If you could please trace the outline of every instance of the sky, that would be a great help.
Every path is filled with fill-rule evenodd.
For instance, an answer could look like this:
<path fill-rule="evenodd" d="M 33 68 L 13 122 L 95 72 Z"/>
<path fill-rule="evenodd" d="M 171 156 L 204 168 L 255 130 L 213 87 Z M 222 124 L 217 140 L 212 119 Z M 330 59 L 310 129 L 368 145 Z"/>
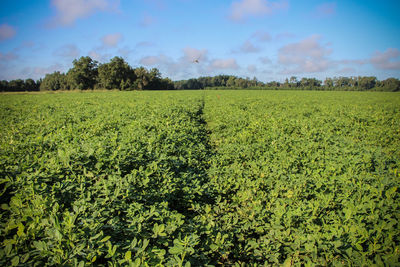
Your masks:
<path fill-rule="evenodd" d="M 37 79 L 55 71 L 65 72 L 72 67 L 72 61 L 82 56 L 89 56 L 100 63 L 108 62 L 114 56 L 121 56 L 133 67 L 159 68 L 163 76 L 176 80 L 225 74 L 251 78 L 256 77 L 261 81 L 282 81 L 287 77 L 313 77 L 323 80 L 327 77 L 352 76 L 375 76 L 381 80 L 391 77 L 400 78 L 400 1 L 370 0 L 338 1 L 294 0 L 113 0 L 2 0 L 0 4 L 0 80 L 23 79 L 30 78 Z"/>

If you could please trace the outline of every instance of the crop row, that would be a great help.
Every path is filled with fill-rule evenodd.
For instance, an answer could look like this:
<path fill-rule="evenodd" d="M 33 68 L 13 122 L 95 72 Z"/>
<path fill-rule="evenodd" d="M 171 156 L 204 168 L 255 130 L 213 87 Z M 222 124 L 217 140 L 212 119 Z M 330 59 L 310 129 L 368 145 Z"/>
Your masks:
<path fill-rule="evenodd" d="M 263 265 L 327 265 L 368 266 L 374 264 L 397 265 L 399 260 L 400 251 L 400 210 L 399 185 L 400 141 L 398 104 L 387 95 L 369 95 L 370 99 L 361 94 L 291 93 L 269 93 L 268 98 L 261 93 L 244 91 L 233 94 L 209 93 L 206 103 L 205 112 L 211 134 L 211 143 L 215 145 L 216 154 L 209 169 L 210 183 L 220 196 L 207 215 L 226 238 L 217 250 L 224 265 L 236 263 Z"/>
<path fill-rule="evenodd" d="M 188 99 L 135 94 L 111 95 L 72 95 L 24 96 L 17 99 L 11 97 L 2 101 L 1 172 L 2 201 L 1 212 L 1 240 L 4 249 L 0 253 L 1 266 L 24 264 L 40 266 L 48 265 L 125 264 L 136 266 L 147 264 L 180 265 L 189 258 L 192 263 L 205 260 L 194 255 L 194 248 L 200 241 L 200 236 L 196 234 L 200 225 L 193 221 L 195 214 L 191 209 L 191 203 L 207 203 L 206 168 L 209 152 L 202 115 L 203 101 L 199 96 Z"/>
<path fill-rule="evenodd" d="M 1 204 L 0 217 L 1 265 L 58 265 L 81 266 L 88 265 L 131 266 L 282 265 L 397 265 L 400 257 L 399 222 L 400 115 L 397 95 L 381 94 L 306 92 L 209 91 L 205 92 L 152 92 L 76 93 L 33 95 L 3 95 L 0 101 L 2 129 L 0 133 L 0 174 Z"/>

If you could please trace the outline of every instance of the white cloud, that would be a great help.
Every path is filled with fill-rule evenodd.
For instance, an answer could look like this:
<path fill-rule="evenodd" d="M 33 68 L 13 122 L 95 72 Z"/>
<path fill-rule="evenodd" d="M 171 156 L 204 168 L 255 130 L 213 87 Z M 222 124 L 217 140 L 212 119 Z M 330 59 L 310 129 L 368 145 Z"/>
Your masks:
<path fill-rule="evenodd" d="M 124 57 L 125 58 L 126 58 L 135 51 L 134 50 L 134 49 L 131 48 L 127 46 L 125 46 L 123 47 L 119 49 L 118 48 L 118 53 Z"/>
<path fill-rule="evenodd" d="M 0 27 L 0 41 L 2 41 L 13 38 L 15 36 L 16 32 L 15 28 L 7 24 L 1 24 Z"/>
<path fill-rule="evenodd" d="M 140 22 L 140 26 L 147 27 L 152 25 L 156 23 L 156 18 L 148 14 L 144 14 Z"/>
<path fill-rule="evenodd" d="M 366 60 L 350 60 L 346 59 L 344 60 L 340 60 L 336 61 L 337 63 L 345 65 L 364 65 L 368 63 L 368 61 Z"/>
<path fill-rule="evenodd" d="M 192 63 L 196 60 L 198 60 L 198 62 L 203 62 L 208 61 L 207 54 L 208 56 L 208 51 L 205 49 L 199 49 L 188 47 L 187 47 L 183 49 L 184 56 L 183 56 L 182 60 L 187 62 Z"/>
<path fill-rule="evenodd" d="M 62 72 L 64 68 L 64 66 L 58 63 L 51 65 L 47 67 L 34 67 L 32 73 L 35 76 L 41 76 L 39 77 L 46 75 L 44 74 L 49 74 L 55 72 L 55 71 L 59 71 Z"/>
<path fill-rule="evenodd" d="M 249 39 L 242 44 L 238 50 L 235 50 L 232 52 L 237 53 L 256 53 L 261 51 L 261 49 L 257 46 L 255 46 Z"/>
<path fill-rule="evenodd" d="M 185 79 L 190 77 L 194 77 L 198 75 L 210 75 L 210 73 L 216 72 L 222 70 L 235 70 L 240 68 L 234 58 L 222 59 L 216 59 L 210 60 L 208 56 L 208 51 L 205 49 L 199 49 L 191 47 L 186 47 L 182 49 L 182 56 L 176 59 L 170 57 L 164 54 L 154 55 L 144 57 L 139 60 L 139 63 L 148 67 L 156 67 L 173 79 Z"/>
<path fill-rule="evenodd" d="M 45 67 L 41 66 L 31 67 L 25 67 L 20 70 L 21 71 L 15 72 L 7 77 L 9 79 L 21 78 L 24 79 L 29 78 L 36 79 L 43 78 L 46 74 L 50 74 L 56 71 L 64 72 L 65 70 L 66 72 L 66 67 L 58 63 L 56 63 Z M 18 73 L 16 78 L 15 76 L 14 78 L 15 73 Z"/>
<path fill-rule="evenodd" d="M 57 11 L 57 15 L 54 19 L 55 24 L 60 25 L 72 25 L 77 19 L 84 18 L 88 17 L 94 13 L 100 11 L 104 11 L 115 10 L 115 7 L 119 5 L 119 0 L 52 0 L 51 3 Z"/>
<path fill-rule="evenodd" d="M 239 67 L 235 59 L 231 58 L 227 58 L 229 59 L 217 59 L 213 60 L 210 64 L 210 68 L 214 70 L 223 69 L 238 69 Z"/>
<path fill-rule="evenodd" d="M 281 33 L 280 33 L 276 35 L 276 39 L 277 41 L 281 41 L 286 39 L 290 39 L 295 37 L 295 34 L 288 32 L 283 32 Z"/>
<path fill-rule="evenodd" d="M 260 57 L 259 60 L 264 64 L 271 64 L 272 62 L 270 58 L 266 57 Z"/>
<path fill-rule="evenodd" d="M 4 62 L 7 62 L 12 61 L 16 59 L 18 59 L 18 55 L 16 53 L 12 52 L 8 52 L 4 54 L 0 52 L 0 60 Z"/>
<path fill-rule="evenodd" d="M 257 68 L 256 65 L 252 64 L 250 65 L 248 65 L 247 69 L 250 73 L 254 73 L 257 72 Z"/>
<path fill-rule="evenodd" d="M 140 64 L 148 65 L 148 66 L 160 64 L 169 65 L 180 65 L 184 68 L 193 65 L 194 61 L 197 60 L 199 61 L 199 64 L 203 64 L 208 61 L 208 51 L 205 49 L 198 49 L 190 47 L 186 47 L 182 49 L 183 55 L 178 60 L 174 60 L 171 58 L 163 54 L 160 54 L 156 56 L 148 56 L 144 57 L 140 60 Z"/>
<path fill-rule="evenodd" d="M 190 47 L 186 47 L 182 49 L 182 55 L 179 59 L 174 59 L 164 54 L 161 54 L 153 56 L 147 56 L 140 59 L 138 63 L 148 66 L 155 67 L 159 68 L 164 71 L 169 75 L 176 77 L 182 77 L 191 73 L 194 75 L 194 73 L 204 73 L 206 64 L 209 62 L 208 57 L 208 51 L 205 49 L 198 49 Z M 198 62 L 194 61 L 198 60 Z"/>
<path fill-rule="evenodd" d="M 371 57 L 370 61 L 373 66 L 378 69 L 389 70 L 399 70 L 400 68 L 400 51 L 396 48 L 388 48 L 385 52 L 376 51 L 375 54 Z"/>
<path fill-rule="evenodd" d="M 343 68 L 337 71 L 337 73 L 345 75 L 353 74 L 357 72 L 356 71 L 354 68 L 350 67 L 347 67 Z"/>
<path fill-rule="evenodd" d="M 77 58 L 80 54 L 80 50 L 79 49 L 76 45 L 72 44 L 68 44 L 58 48 L 55 52 L 54 50 L 54 55 L 63 57 L 73 59 Z"/>
<path fill-rule="evenodd" d="M 140 59 L 139 63 L 144 65 L 147 66 L 165 65 L 169 65 L 173 63 L 173 59 L 170 58 L 163 54 L 159 54 L 161 55 L 153 56 L 147 56 Z"/>
<path fill-rule="evenodd" d="M 285 0 L 274 1 L 262 0 L 240 0 L 232 3 L 230 13 L 230 19 L 237 22 L 245 20 L 250 17 L 257 16 L 261 16 L 270 15 L 279 10 L 288 8 L 288 2 Z"/>
<path fill-rule="evenodd" d="M 271 35 L 267 32 L 263 31 L 259 31 L 255 32 L 252 36 L 252 38 L 253 38 L 258 41 L 263 42 L 267 42 L 272 40 L 272 39 Z"/>
<path fill-rule="evenodd" d="M 282 64 L 286 68 L 281 73 L 287 74 L 300 73 L 304 73 L 321 72 L 333 67 L 334 63 L 326 57 L 331 54 L 332 50 L 325 46 L 320 44 L 321 37 L 317 35 L 314 35 L 299 42 L 286 45 L 279 49 L 278 54 L 278 63 Z"/>
<path fill-rule="evenodd" d="M 146 2 L 150 4 L 156 8 L 160 10 L 162 10 L 166 9 L 167 5 L 165 0 L 144 0 L 144 2 Z"/>
<path fill-rule="evenodd" d="M 318 18 L 322 18 L 334 16 L 336 13 L 336 3 L 334 2 L 327 2 L 317 6 L 314 12 L 314 16 Z"/>
<path fill-rule="evenodd" d="M 95 50 L 91 50 L 88 55 L 94 60 L 98 61 L 99 62 L 105 62 L 111 58 L 112 56 L 111 54 L 107 53 L 102 53 L 98 50 L 94 49 Z"/>
<path fill-rule="evenodd" d="M 104 47 L 114 47 L 118 46 L 118 45 L 123 39 L 123 35 L 120 33 L 115 33 L 113 34 L 109 34 L 102 37 L 101 40 Z"/>
<path fill-rule="evenodd" d="M 136 48 L 146 48 L 150 47 L 155 46 L 155 44 L 151 42 L 145 41 L 140 41 L 142 42 L 138 42 L 136 45 Z"/>

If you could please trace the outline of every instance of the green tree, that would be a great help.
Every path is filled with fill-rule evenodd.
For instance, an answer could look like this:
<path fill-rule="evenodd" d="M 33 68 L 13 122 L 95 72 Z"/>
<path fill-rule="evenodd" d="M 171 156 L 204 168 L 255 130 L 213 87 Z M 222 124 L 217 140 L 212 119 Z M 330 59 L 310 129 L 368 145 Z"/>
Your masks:
<path fill-rule="evenodd" d="M 82 90 L 93 89 L 96 83 L 98 71 L 98 62 L 93 60 L 88 56 L 82 57 L 77 60 L 75 59 L 73 62 L 73 68 L 70 69 L 67 74 L 68 82 L 72 90 L 73 89 L 77 89 Z"/>
<path fill-rule="evenodd" d="M 146 89 L 146 88 L 149 83 L 149 74 L 147 70 L 143 67 L 139 67 L 139 68 L 134 69 L 134 74 L 135 74 L 137 78 L 134 83 L 134 87 L 140 90 L 142 90 Z"/>
<path fill-rule="evenodd" d="M 298 81 L 296 76 L 291 76 L 289 82 L 290 80 L 290 87 L 298 87 Z"/>
<path fill-rule="evenodd" d="M 400 80 L 395 78 L 389 78 L 380 82 L 380 85 L 378 89 L 384 91 L 392 91 L 392 92 L 396 91 L 400 91 Z"/>
<path fill-rule="evenodd" d="M 67 78 L 65 74 L 58 71 L 55 72 L 51 74 L 46 74 L 43 80 L 40 85 L 40 90 L 43 91 L 49 91 L 64 90 L 68 90 L 69 88 L 67 81 Z"/>
<path fill-rule="evenodd" d="M 376 77 L 358 77 L 358 85 L 359 89 L 364 91 L 365 90 L 369 90 L 375 87 L 376 83 Z"/>
<path fill-rule="evenodd" d="M 231 87 L 235 86 L 235 82 L 236 78 L 234 76 L 230 76 L 226 83 L 226 86 Z"/>
<path fill-rule="evenodd" d="M 2 92 L 9 91 L 9 82 L 7 80 L 3 80 L 1 81 L 0 82 L 0 91 Z"/>
<path fill-rule="evenodd" d="M 113 57 L 109 63 L 101 64 L 98 68 L 98 81 L 97 88 L 110 89 L 128 90 L 132 88 L 134 80 L 136 79 L 135 74 L 133 70 L 127 62 L 123 58 L 119 57 Z"/>
<path fill-rule="evenodd" d="M 25 80 L 25 90 L 28 91 L 38 91 L 39 89 L 36 82 L 32 79 L 31 80 L 30 78 Z"/>
<path fill-rule="evenodd" d="M 15 79 L 17 80 L 11 80 L 9 83 L 9 91 L 16 92 L 20 91 L 24 91 L 25 89 L 25 84 L 24 80 L 20 79 Z"/>
<path fill-rule="evenodd" d="M 325 87 L 328 89 L 329 89 L 333 88 L 334 84 L 332 78 L 326 78 L 324 82 Z"/>

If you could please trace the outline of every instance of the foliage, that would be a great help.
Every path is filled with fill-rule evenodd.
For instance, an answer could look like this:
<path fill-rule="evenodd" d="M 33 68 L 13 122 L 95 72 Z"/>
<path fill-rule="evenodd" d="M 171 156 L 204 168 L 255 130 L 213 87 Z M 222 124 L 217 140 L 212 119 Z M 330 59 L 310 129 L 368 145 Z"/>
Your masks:
<path fill-rule="evenodd" d="M 98 62 L 93 60 L 88 56 L 82 57 L 73 61 L 73 68 L 70 69 L 67 74 L 67 78 L 71 89 L 85 90 L 89 89 L 93 89 L 96 83 L 98 72 Z"/>
<path fill-rule="evenodd" d="M 206 119 L 211 133 L 210 138 L 218 153 L 212 158 L 209 170 L 211 188 L 215 189 L 218 195 L 216 203 L 209 207 L 199 207 L 205 214 L 204 219 L 211 218 L 215 229 L 227 236 L 224 243 L 216 251 L 224 265 L 238 263 L 264 265 L 328 265 L 365 266 L 386 264 L 390 266 L 398 264 L 400 253 L 399 225 L 400 213 L 399 195 L 400 131 L 399 96 L 369 95 L 356 93 L 298 92 L 269 92 L 242 91 L 238 92 L 209 92 L 205 108 Z"/>
<path fill-rule="evenodd" d="M 27 79 L 25 80 L 19 79 L 15 80 L 11 80 L 11 81 L 4 80 L 0 81 L 0 92 L 12 92 L 33 91 L 39 91 L 40 83 L 41 85 L 41 80 L 35 81 L 32 79 Z"/>
<path fill-rule="evenodd" d="M 133 88 L 133 82 L 136 78 L 134 71 L 124 59 L 120 57 L 114 57 L 109 63 L 105 63 L 100 65 L 98 69 L 98 82 L 97 87 L 104 89 L 111 89 L 132 90 Z"/>
<path fill-rule="evenodd" d="M 51 74 L 46 74 L 46 75 L 40 85 L 40 90 L 43 91 L 49 91 L 54 90 L 52 91 L 61 90 L 67 90 L 70 88 L 69 87 L 66 75 L 57 71 Z"/>
<path fill-rule="evenodd" d="M 0 239 L 2 243 L 0 262 L 2 266 L 30 265 L 103 266 L 185 266 L 230 265 L 241 266 L 346 265 L 351 266 L 398 265 L 400 253 L 400 198 L 399 185 L 400 153 L 399 94 L 340 92 L 215 91 L 197 92 L 119 92 L 22 95 L 1 95 L 0 102 L 0 172 L 1 182 Z"/>

